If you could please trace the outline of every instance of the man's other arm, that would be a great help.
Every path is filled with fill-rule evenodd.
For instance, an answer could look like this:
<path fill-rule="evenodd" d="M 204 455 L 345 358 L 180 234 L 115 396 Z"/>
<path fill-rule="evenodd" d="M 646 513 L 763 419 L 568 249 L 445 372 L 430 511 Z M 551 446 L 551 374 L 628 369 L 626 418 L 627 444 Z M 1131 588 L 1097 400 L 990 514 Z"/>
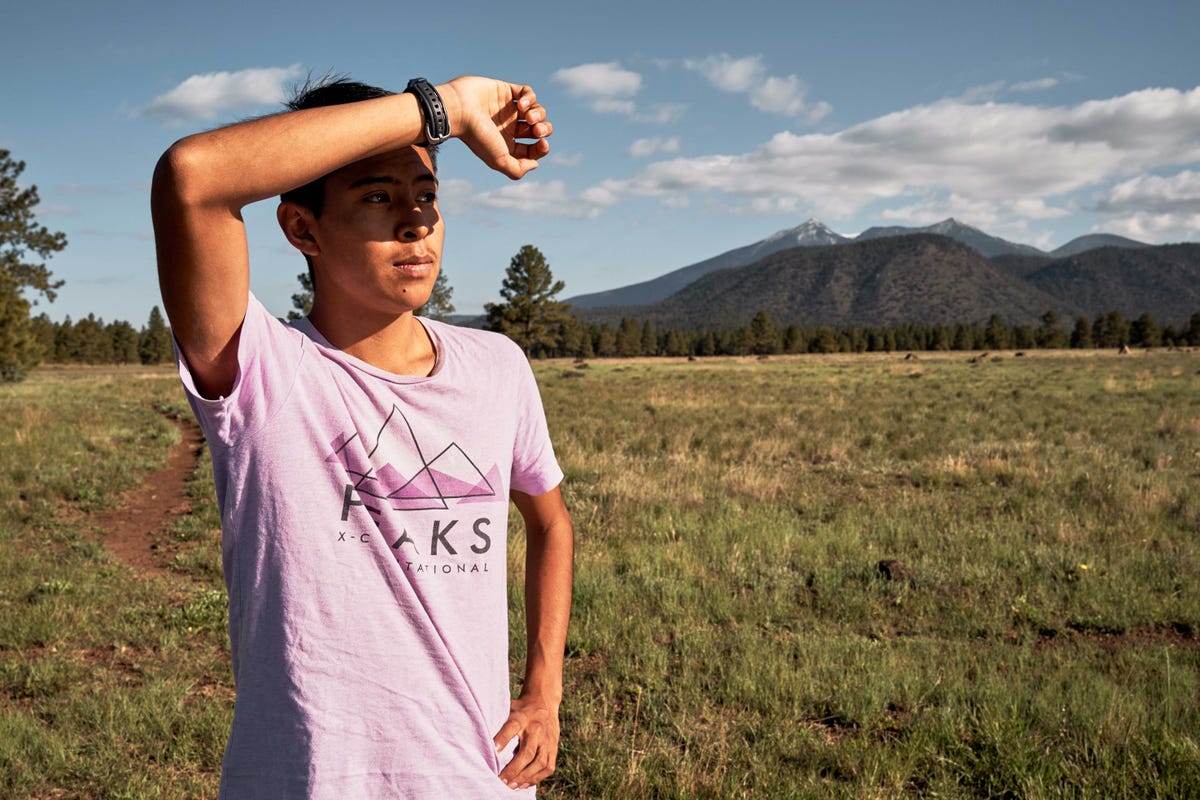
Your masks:
<path fill-rule="evenodd" d="M 525 676 L 520 695 L 512 701 L 510 715 L 493 740 L 497 748 L 504 749 L 514 736 L 519 737 L 519 745 L 511 761 L 500 773 L 500 779 L 513 788 L 523 788 L 537 783 L 554 773 L 560 733 L 559 712 L 563 690 L 563 659 L 571 604 L 573 565 L 573 525 L 560 491 L 558 487 L 537 497 L 514 491 L 511 497 L 525 520 L 527 534 L 526 579 L 527 650 Z"/>

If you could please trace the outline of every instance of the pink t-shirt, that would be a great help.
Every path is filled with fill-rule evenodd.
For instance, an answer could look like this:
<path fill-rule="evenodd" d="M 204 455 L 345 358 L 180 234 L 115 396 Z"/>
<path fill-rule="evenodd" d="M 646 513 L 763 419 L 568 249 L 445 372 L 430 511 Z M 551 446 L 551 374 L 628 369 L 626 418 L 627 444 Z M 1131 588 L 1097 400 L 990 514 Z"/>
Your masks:
<path fill-rule="evenodd" d="M 240 336 L 238 378 L 228 397 L 213 401 L 200 397 L 182 358 L 179 372 L 210 447 L 223 529 L 223 567 L 230 600 L 229 628 L 237 701 L 220 784 L 223 799 L 509 798 L 527 795 L 507 789 L 496 777 L 512 752 L 495 753 L 492 740 L 507 716 L 509 705 L 506 536 L 510 489 L 537 496 L 554 488 L 563 478 L 550 443 L 537 387 L 522 351 L 501 335 L 422 320 L 437 349 L 436 367 L 428 377 L 394 376 L 331 347 L 306 319 L 289 325 L 273 318 L 252 295 Z"/>

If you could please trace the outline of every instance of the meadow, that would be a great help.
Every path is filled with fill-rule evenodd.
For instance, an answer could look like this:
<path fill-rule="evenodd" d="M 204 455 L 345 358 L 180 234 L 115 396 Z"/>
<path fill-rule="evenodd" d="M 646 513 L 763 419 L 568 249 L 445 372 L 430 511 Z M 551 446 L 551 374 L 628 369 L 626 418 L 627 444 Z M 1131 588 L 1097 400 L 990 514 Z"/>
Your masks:
<path fill-rule="evenodd" d="M 535 363 L 577 530 L 576 600 L 568 646 L 560 771 L 540 791 L 545 798 L 1135 798 L 1200 796 L 1200 352 L 1037 352 L 1021 358 L 1008 351 L 971 364 L 967 354 L 881 354 L 680 360 L 547 361 Z M 135 570 L 113 556 L 95 519 L 166 459 L 188 409 L 170 370 L 39 370 L 25 383 L 0 387 L 0 798 L 213 798 L 232 706 L 216 518 L 206 456 L 188 483 L 189 502 L 160 535 L 161 572 Z M 513 675 L 521 674 L 522 533 L 515 523 L 511 534 Z"/>

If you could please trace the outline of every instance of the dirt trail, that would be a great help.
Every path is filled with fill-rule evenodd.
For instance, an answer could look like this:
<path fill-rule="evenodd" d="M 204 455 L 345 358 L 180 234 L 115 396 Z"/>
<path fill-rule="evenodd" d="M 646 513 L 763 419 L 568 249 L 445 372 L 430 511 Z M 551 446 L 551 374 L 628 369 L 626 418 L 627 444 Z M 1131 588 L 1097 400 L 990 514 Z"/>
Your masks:
<path fill-rule="evenodd" d="M 181 440 L 171 448 L 166 466 L 149 473 L 142 485 L 121 495 L 115 508 L 98 511 L 88 515 L 87 525 L 103 529 L 102 542 L 118 559 L 144 574 L 159 575 L 168 573 L 171 554 L 160 547 L 173 519 L 190 511 L 191 502 L 186 493 L 186 481 L 195 469 L 205 438 L 193 419 L 171 419 L 180 428 Z"/>

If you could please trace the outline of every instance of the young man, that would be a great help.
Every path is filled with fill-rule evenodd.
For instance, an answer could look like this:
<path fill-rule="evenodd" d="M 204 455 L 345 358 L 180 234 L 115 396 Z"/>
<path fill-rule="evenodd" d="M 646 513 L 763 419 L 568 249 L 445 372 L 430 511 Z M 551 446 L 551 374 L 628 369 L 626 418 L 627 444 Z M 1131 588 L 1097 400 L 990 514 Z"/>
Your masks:
<path fill-rule="evenodd" d="M 553 771 L 558 747 L 563 655 L 571 594 L 572 526 L 558 487 L 560 478 L 532 373 L 520 350 L 501 336 L 424 321 L 412 313 L 427 301 L 439 270 L 444 228 L 437 204 L 437 175 L 428 145 L 448 134 L 461 139 L 484 163 L 517 180 L 547 154 L 551 125 L 530 87 L 466 76 L 435 88 L 415 80 L 399 95 L 350 83 L 317 88 L 298 104 L 317 105 L 184 138 L 165 152 L 154 173 L 152 204 L 161 288 L 177 345 L 181 376 L 211 448 L 223 529 L 223 567 L 230 600 L 229 627 L 237 700 L 220 782 L 222 798 L 492 798 L 531 788 Z M 251 293 L 242 207 L 281 194 L 277 217 L 286 237 L 308 259 L 316 284 L 310 317 L 289 326 L 271 317 Z M 506 524 L 510 497 L 527 524 L 527 655 L 524 680 L 516 700 L 508 694 Z"/>

